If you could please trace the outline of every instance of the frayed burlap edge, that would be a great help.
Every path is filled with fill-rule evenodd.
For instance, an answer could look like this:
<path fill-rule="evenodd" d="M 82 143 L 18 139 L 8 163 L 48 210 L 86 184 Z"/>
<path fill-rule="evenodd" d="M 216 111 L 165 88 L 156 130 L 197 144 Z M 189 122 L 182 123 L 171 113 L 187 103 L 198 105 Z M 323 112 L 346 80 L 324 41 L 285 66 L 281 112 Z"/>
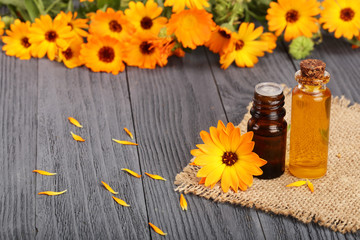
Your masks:
<path fill-rule="evenodd" d="M 312 180 L 316 190 L 312 194 L 306 187 L 292 188 L 285 188 L 287 184 L 298 180 L 289 173 L 287 169 L 281 177 L 271 180 L 262 180 L 254 178 L 253 186 L 245 192 L 236 193 L 231 190 L 225 194 L 218 183 L 211 189 L 197 183 L 201 180 L 195 176 L 200 167 L 190 165 L 186 166 L 181 173 L 176 176 L 174 184 L 177 185 L 175 191 L 190 193 L 219 202 L 227 202 L 248 207 L 254 207 L 263 211 L 288 216 L 292 216 L 305 223 L 314 222 L 342 233 L 355 232 L 360 229 L 360 180 L 360 169 L 359 165 L 360 155 L 358 149 L 360 145 L 360 120 L 360 103 L 350 106 L 350 101 L 344 97 L 334 97 L 332 101 L 330 132 L 330 141 L 328 167 L 328 172 L 323 178 Z M 287 119 L 290 115 L 291 97 L 291 89 L 285 87 L 284 92 L 286 99 Z M 249 111 L 239 125 L 243 134 L 246 130 L 247 122 L 250 117 Z M 251 102 L 247 108 L 250 109 Z"/>

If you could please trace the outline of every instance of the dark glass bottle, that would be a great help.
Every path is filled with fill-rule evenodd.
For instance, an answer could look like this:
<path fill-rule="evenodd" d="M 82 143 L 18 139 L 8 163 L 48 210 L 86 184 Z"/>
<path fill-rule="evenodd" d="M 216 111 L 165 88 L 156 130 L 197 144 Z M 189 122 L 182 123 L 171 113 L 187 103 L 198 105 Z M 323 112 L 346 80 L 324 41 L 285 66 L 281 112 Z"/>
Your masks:
<path fill-rule="evenodd" d="M 284 119 L 286 112 L 284 105 L 283 87 L 277 83 L 267 82 L 256 84 L 253 101 L 253 105 L 250 111 L 252 117 L 248 122 L 247 130 L 255 132 L 254 133 L 253 141 L 255 142 L 254 152 L 258 154 L 263 159 L 267 161 L 267 164 L 261 167 L 263 174 L 257 177 L 264 179 L 270 179 L 278 177 L 284 173 L 285 167 L 286 142 L 287 132 L 287 123 Z"/>

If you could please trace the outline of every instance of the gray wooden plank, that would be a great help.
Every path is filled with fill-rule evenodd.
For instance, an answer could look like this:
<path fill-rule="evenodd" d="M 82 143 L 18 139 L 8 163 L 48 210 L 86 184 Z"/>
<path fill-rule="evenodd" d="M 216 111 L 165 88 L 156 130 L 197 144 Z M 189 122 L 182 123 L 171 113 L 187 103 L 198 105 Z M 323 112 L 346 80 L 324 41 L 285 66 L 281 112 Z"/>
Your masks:
<path fill-rule="evenodd" d="M 112 138 L 131 140 L 123 130 L 124 126 L 133 131 L 127 84 L 124 73 L 117 75 L 93 73 L 84 68 L 70 70 L 58 63 L 42 58 L 39 68 L 39 108 L 38 112 L 39 124 L 37 147 L 38 151 L 37 168 L 59 173 L 54 177 L 38 177 L 36 191 L 53 190 L 57 191 L 68 189 L 67 193 L 55 197 L 37 196 L 37 239 L 150 239 L 149 229 L 141 226 L 146 226 L 147 218 L 142 184 L 142 180 L 132 177 L 121 171 L 121 168 L 129 168 L 135 171 L 140 172 L 139 162 L 136 147 L 132 146 L 123 146 L 113 142 Z M 128 208 L 118 205 L 112 198 L 112 194 L 102 186 L 101 181 L 107 182 L 115 191 L 119 191 L 118 197 L 124 200 L 132 206 Z M 84 128 L 80 129 L 70 124 L 67 119 L 71 115 L 83 124 Z M 82 143 L 73 141 L 70 131 L 82 136 L 86 141 Z"/>
<path fill-rule="evenodd" d="M 35 177 L 32 171 L 35 167 L 36 159 L 36 146 L 37 116 L 37 60 L 25 61 L 18 60 L 13 57 L 7 57 L 4 52 L 0 52 L 0 167 L 0 239 L 33 239 L 36 233 L 35 228 Z"/>
<path fill-rule="evenodd" d="M 247 111 L 246 107 L 252 99 L 255 85 L 261 82 L 270 81 L 280 83 L 284 83 L 291 87 L 296 85 L 294 78 L 295 68 L 285 49 L 281 42 L 273 54 L 267 54 L 265 57 L 261 58 L 254 68 L 237 68 L 234 64 L 224 71 L 220 67 L 218 60 L 218 56 L 208 52 L 209 59 L 212 69 L 224 106 L 227 115 L 229 120 L 237 124 L 241 121 L 244 115 Z M 280 216 L 257 211 L 266 239 L 341 239 L 345 238 L 342 234 L 334 232 L 325 227 L 321 227 L 314 223 L 308 224 L 304 224 L 293 218 Z"/>
<path fill-rule="evenodd" d="M 148 178 L 144 178 L 144 187 L 149 219 L 153 223 L 167 232 L 170 239 L 265 239 L 256 212 L 250 209 L 217 203 L 192 195 L 185 196 L 189 204 L 189 211 L 183 212 L 179 205 L 179 193 L 175 192 L 173 182 L 175 177 L 189 162 L 191 158 L 190 151 L 196 144 L 201 142 L 199 132 L 217 124 L 217 120 L 221 119 L 226 122 L 224 111 L 203 49 L 199 49 L 181 59 L 172 58 L 166 67 L 153 70 L 143 70 L 136 68 L 129 68 L 127 72 L 132 106 L 136 131 L 139 143 L 139 154 L 142 171 L 164 176 L 168 181 L 158 181 Z M 152 239 L 160 239 L 162 238 L 151 230 Z"/>

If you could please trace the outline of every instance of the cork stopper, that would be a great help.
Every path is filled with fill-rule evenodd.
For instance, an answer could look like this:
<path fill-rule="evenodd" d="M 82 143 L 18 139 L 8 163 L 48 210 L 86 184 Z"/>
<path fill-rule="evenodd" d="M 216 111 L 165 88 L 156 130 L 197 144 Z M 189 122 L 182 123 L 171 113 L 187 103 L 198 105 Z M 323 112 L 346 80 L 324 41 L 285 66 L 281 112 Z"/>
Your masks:
<path fill-rule="evenodd" d="M 300 65 L 301 73 L 302 77 L 314 79 L 322 79 L 324 76 L 326 64 L 322 61 L 317 59 L 307 59 L 302 61 L 301 61 Z"/>

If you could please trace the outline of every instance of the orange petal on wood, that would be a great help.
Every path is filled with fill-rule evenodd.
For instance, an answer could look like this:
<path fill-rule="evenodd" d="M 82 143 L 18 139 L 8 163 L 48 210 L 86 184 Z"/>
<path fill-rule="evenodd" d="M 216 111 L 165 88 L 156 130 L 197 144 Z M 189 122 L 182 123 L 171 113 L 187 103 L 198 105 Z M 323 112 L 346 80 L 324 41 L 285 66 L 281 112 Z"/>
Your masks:
<path fill-rule="evenodd" d="M 142 176 L 137 173 L 129 169 L 124 168 L 120 169 L 127 172 L 130 174 L 135 177 L 139 178 Z"/>
<path fill-rule="evenodd" d="M 40 175 L 45 175 L 49 176 L 56 175 L 56 173 L 53 173 L 41 170 L 34 170 L 31 172 L 42 174 Z"/>
<path fill-rule="evenodd" d="M 312 183 L 307 179 L 307 183 L 308 187 L 312 193 L 313 191 L 314 193 L 314 187 Z"/>
<path fill-rule="evenodd" d="M 199 184 L 205 184 L 206 178 L 207 177 L 202 177 L 200 181 L 199 180 Z"/>
<path fill-rule="evenodd" d="M 158 175 L 150 174 L 145 172 L 146 175 L 152 178 L 157 180 L 161 180 L 166 181 L 166 179 Z"/>
<path fill-rule="evenodd" d="M 290 184 L 286 185 L 286 187 L 298 187 L 303 185 L 307 183 L 307 181 L 297 181 L 295 182 L 294 182 Z"/>
<path fill-rule="evenodd" d="M 164 236 L 168 234 L 166 233 L 165 233 L 159 228 L 153 224 L 149 222 L 149 224 L 153 229 L 155 232 L 159 234 Z"/>
<path fill-rule="evenodd" d="M 139 144 L 131 142 L 127 141 L 118 140 L 116 139 L 112 139 L 113 141 L 123 145 L 133 145 L 137 146 Z"/>
<path fill-rule="evenodd" d="M 74 140 L 81 142 L 85 142 L 85 141 L 82 137 L 77 135 L 72 132 L 70 132 Z"/>
<path fill-rule="evenodd" d="M 113 194 L 118 194 L 118 192 L 116 192 L 106 183 L 102 181 L 101 181 L 104 186 L 107 190 Z"/>
<path fill-rule="evenodd" d="M 63 190 L 65 191 L 57 192 L 51 191 L 39 192 L 38 195 L 48 195 L 49 196 L 60 195 L 66 192 L 68 190 Z"/>
<path fill-rule="evenodd" d="M 187 209 L 188 205 L 187 202 L 184 196 L 183 195 L 182 193 L 180 196 L 180 205 L 182 209 L 183 210 L 187 210 L 188 208 Z"/>
<path fill-rule="evenodd" d="M 117 198 L 113 196 L 111 197 L 119 204 L 126 207 L 130 207 L 130 205 L 128 204 L 123 200 L 119 198 Z"/>
<path fill-rule="evenodd" d="M 124 128 L 124 131 L 129 135 L 132 140 L 133 138 L 133 134 L 126 128 Z"/>
<path fill-rule="evenodd" d="M 68 118 L 69 122 L 76 126 L 80 128 L 84 128 L 83 127 L 75 118 L 69 117 Z"/>

